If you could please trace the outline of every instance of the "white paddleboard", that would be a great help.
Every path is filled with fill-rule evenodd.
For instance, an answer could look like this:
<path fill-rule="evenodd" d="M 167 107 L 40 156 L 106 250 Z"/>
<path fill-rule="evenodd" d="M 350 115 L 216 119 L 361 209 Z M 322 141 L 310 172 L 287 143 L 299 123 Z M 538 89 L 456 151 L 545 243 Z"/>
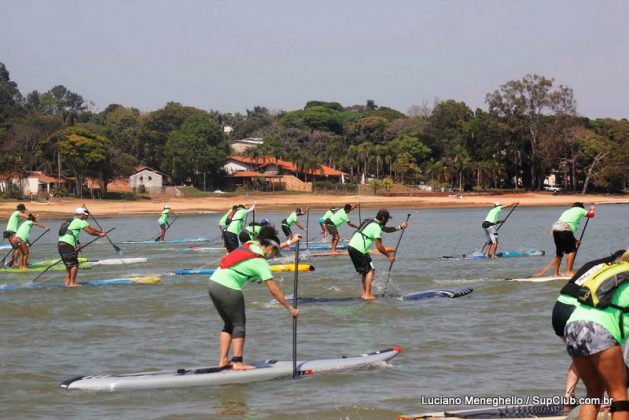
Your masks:
<path fill-rule="evenodd" d="M 548 277 L 541 277 L 519 278 L 507 278 L 506 280 L 510 281 L 525 282 L 532 282 L 537 283 L 553 281 L 566 281 L 570 279 L 570 277 L 564 276 L 555 277 L 551 276 L 546 276 Z"/>
<path fill-rule="evenodd" d="M 106 375 L 82 376 L 67 380 L 60 385 L 63 389 L 72 390 L 111 391 L 142 390 L 165 388 L 178 388 L 249 383 L 281 378 L 291 378 L 293 374 L 293 361 L 285 361 L 267 360 L 253 363 L 256 369 L 237 371 L 215 367 L 204 367 L 148 372 L 120 375 Z M 323 372 L 347 370 L 380 363 L 390 360 L 399 354 L 401 348 L 395 347 L 388 349 L 356 356 L 304 361 L 297 361 L 297 372 L 299 376 L 311 375 Z"/>

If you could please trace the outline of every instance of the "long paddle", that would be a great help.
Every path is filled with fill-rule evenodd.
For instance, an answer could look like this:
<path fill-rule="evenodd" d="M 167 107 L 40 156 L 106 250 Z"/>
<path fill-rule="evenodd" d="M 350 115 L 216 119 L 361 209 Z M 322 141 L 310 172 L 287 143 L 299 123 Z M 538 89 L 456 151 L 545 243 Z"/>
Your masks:
<path fill-rule="evenodd" d="M 387 273 L 387 277 L 385 283 L 383 287 L 383 293 L 386 293 L 386 288 L 388 284 L 390 277 L 391 271 L 395 260 L 390 262 L 390 265 Z M 399 237 L 395 248 L 395 253 L 393 254 L 397 257 L 398 248 L 399 248 L 404 232 L 407 229 L 403 229 Z M 411 213 L 407 214 L 406 223 L 410 220 Z"/>
<path fill-rule="evenodd" d="M 28 242 L 28 245 L 30 249 L 41 237 L 43 237 L 50 229 L 48 228 L 32 242 Z M 6 258 L 14 251 L 11 247 L 11 249 L 0 261 L 0 265 L 4 265 Z"/>
<path fill-rule="evenodd" d="M 588 218 L 590 217 L 586 218 L 586 223 L 585 223 L 583 231 L 582 231 L 579 239 L 579 243 L 577 244 L 574 258 L 576 261 L 576 258 L 577 254 L 582 242 L 581 242 L 584 235 L 586 229 L 588 225 L 590 218 Z"/>
<path fill-rule="evenodd" d="M 293 380 L 298 376 L 297 369 L 297 317 L 293 316 L 292 354 L 293 368 Z M 298 299 L 298 279 L 299 253 L 300 245 L 298 240 L 296 244 L 295 259 L 294 285 L 293 300 L 293 307 L 297 309 Z"/>
<path fill-rule="evenodd" d="M 178 218 L 178 217 L 179 216 L 175 217 L 171 223 L 167 224 L 168 225 L 166 229 L 166 231 L 173 225 Z M 153 240 L 155 241 L 159 241 L 161 237 L 161 233 Z"/>
<path fill-rule="evenodd" d="M 359 227 L 362 223 L 361 208 L 361 204 L 359 201 L 358 205 L 359 215 L 359 225 L 358 223 Z"/>
<path fill-rule="evenodd" d="M 307 212 L 306 232 L 306 248 L 308 251 L 309 247 L 309 221 L 310 209 L 308 209 Z"/>
<path fill-rule="evenodd" d="M 111 239 L 107 236 L 107 238 L 109 242 L 112 246 L 117 254 L 119 255 L 123 255 L 123 253 L 122 249 L 113 243 Z M 83 204 L 83 208 L 85 208 L 89 215 L 94 221 L 100 230 L 102 231 L 103 229 L 95 217 L 85 206 L 85 204 Z"/>
<path fill-rule="evenodd" d="M 37 275 L 31 282 L 31 283 L 35 283 L 40 277 L 53 267 L 63 261 L 64 260 L 60 259 L 54 263 L 46 268 L 46 269 Z M 79 251 L 85 248 L 97 240 L 101 238 L 99 236 L 80 247 L 78 251 Z M 107 234 L 116 229 L 114 228 L 116 227 L 112 228 L 106 232 Z"/>
<path fill-rule="evenodd" d="M 504 224 L 511 214 L 519 204 L 519 202 L 516 202 L 513 207 L 510 211 L 505 219 L 500 223 L 496 229 L 496 232 L 500 229 L 503 224 Z M 480 251 L 480 253 L 482 253 L 488 244 L 487 240 L 482 247 Z"/>

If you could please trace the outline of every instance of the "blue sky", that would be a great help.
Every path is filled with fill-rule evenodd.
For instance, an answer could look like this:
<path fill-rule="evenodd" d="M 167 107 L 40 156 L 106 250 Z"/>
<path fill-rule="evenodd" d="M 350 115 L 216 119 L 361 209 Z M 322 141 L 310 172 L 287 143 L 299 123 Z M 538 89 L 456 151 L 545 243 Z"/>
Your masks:
<path fill-rule="evenodd" d="M 103 109 L 112 102 L 149 111 L 158 109 L 170 100 L 209 110 L 240 113 L 257 105 L 286 110 L 301 108 L 309 100 L 332 100 L 346 105 L 363 104 L 368 99 L 404 112 L 413 104 L 432 103 L 435 98 L 465 101 L 471 108 L 486 108 L 485 95 L 510 80 L 519 79 L 528 73 L 543 75 L 574 89 L 579 114 L 590 117 L 629 118 L 629 1 L 468 0 L 392 1 L 320 1 L 161 0 L 0 0 L 0 57 L 24 94 L 36 89 L 43 92 L 60 83 Z"/>

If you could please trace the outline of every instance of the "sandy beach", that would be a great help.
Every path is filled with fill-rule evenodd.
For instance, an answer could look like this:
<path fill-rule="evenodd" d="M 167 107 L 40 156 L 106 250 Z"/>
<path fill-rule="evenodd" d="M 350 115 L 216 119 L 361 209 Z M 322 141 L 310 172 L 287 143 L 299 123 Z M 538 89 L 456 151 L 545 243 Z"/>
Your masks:
<path fill-rule="evenodd" d="M 130 201 L 114 200 L 66 199 L 57 198 L 47 202 L 23 201 L 28 211 L 40 216 L 61 216 L 72 214 L 75 208 L 84 204 L 95 214 L 106 216 L 159 213 L 164 203 L 168 203 L 175 213 L 208 213 L 225 211 L 234 204 L 240 203 L 248 205 L 256 201 L 259 210 L 286 210 L 296 207 L 310 207 L 314 210 L 324 210 L 331 206 L 338 206 L 347 203 L 361 203 L 361 208 L 446 208 L 469 207 L 486 207 L 497 201 L 508 204 L 518 201 L 520 206 L 555 206 L 566 207 L 577 201 L 583 202 L 587 205 L 596 204 L 629 203 L 629 197 L 621 195 L 582 195 L 521 192 L 523 193 L 487 194 L 439 195 L 421 194 L 410 196 L 338 195 L 328 194 L 280 194 L 216 195 L 208 197 L 159 199 Z M 0 201 L 0 217 L 7 217 L 15 208 L 18 201 Z"/>

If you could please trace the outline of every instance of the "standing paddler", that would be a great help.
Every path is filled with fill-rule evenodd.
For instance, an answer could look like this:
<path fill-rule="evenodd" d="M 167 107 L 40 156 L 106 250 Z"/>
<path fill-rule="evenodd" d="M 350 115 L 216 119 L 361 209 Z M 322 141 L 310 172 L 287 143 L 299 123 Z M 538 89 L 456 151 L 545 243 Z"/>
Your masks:
<path fill-rule="evenodd" d="M 81 286 L 75 283 L 79 265 L 78 258 L 78 252 L 80 248 L 78 241 L 81 230 L 85 230 L 85 232 L 93 236 L 105 237 L 108 233 L 93 228 L 85 219 L 89 218 L 89 213 L 83 206 L 75 209 L 75 215 L 73 219 L 70 219 L 63 223 L 59 231 L 58 250 L 60 256 L 66 268 L 66 272 L 65 283 L 66 287 L 78 287 Z"/>
<path fill-rule="evenodd" d="M 256 204 L 255 202 L 249 209 L 246 209 L 244 205 L 240 204 L 231 210 L 227 216 L 223 233 L 224 242 L 228 252 L 231 252 L 239 247 L 239 240 L 238 236 L 241 230 L 245 218 L 247 214 L 255 210 Z"/>
<path fill-rule="evenodd" d="M 373 280 L 375 276 L 375 268 L 369 252 L 375 241 L 376 248 L 392 262 L 395 261 L 395 255 L 385 249 L 382 243 L 381 236 L 383 231 L 389 233 L 404 229 L 408 226 L 406 222 L 394 227 L 386 227 L 387 222 L 391 219 L 390 212 L 386 209 L 380 209 L 377 214 L 375 219 L 368 219 L 364 221 L 352 237 L 348 245 L 349 255 L 357 272 L 362 275 L 362 291 L 361 298 L 365 300 L 374 300 L 375 296 L 371 293 Z"/>
<path fill-rule="evenodd" d="M 497 225 L 503 222 L 500 218 L 501 210 L 515 205 L 515 203 L 503 207 L 501 202 L 496 202 L 493 208 L 488 213 L 482 225 L 487 238 L 487 248 L 486 257 L 488 258 L 495 259 L 498 243 L 498 233 L 496 225 Z"/>
<path fill-rule="evenodd" d="M 20 203 L 17 206 L 15 211 L 10 216 L 5 230 L 3 233 L 3 238 L 7 239 L 12 247 L 11 258 L 8 264 L 9 268 L 14 264 L 17 258 L 19 247 L 17 243 L 17 238 L 16 233 L 20 224 L 20 220 L 27 220 L 26 208 L 24 204 Z"/>
<path fill-rule="evenodd" d="M 267 260 L 278 256 L 280 251 L 280 245 L 276 230 L 271 226 L 264 226 L 260 231 L 256 241 L 247 242 L 241 247 L 237 248 L 221 259 L 220 266 L 210 278 L 209 283 L 209 295 L 224 324 L 219 340 L 219 359 L 218 366 L 238 370 L 256 369 L 253 365 L 248 365 L 243 362 L 243 355 L 245 340 L 245 329 L 246 321 L 244 296 L 242 292 L 243 285 L 247 282 L 264 282 L 270 293 L 293 317 L 297 317 L 299 313 L 288 301 L 273 279 L 272 270 Z M 231 347 L 233 356 L 230 360 L 228 355 Z"/>
<path fill-rule="evenodd" d="M 304 226 L 299 222 L 298 217 L 303 215 L 307 213 L 310 209 L 303 210 L 302 208 L 298 208 L 293 212 L 286 218 L 281 221 L 281 228 L 283 232 L 286 236 L 288 240 L 292 240 L 294 236 L 290 227 L 294 224 L 298 227 L 304 231 L 308 231 L 307 227 Z"/>
<path fill-rule="evenodd" d="M 349 219 L 348 213 L 352 211 L 354 207 L 348 203 L 341 209 L 340 209 L 329 218 L 325 222 L 328 232 L 332 234 L 331 253 L 337 253 L 336 248 L 340 238 L 338 231 L 338 227 L 344 223 L 346 223 L 353 228 L 357 229 L 359 226 L 352 223 Z"/>
<path fill-rule="evenodd" d="M 168 222 L 171 214 L 175 214 L 171 211 L 170 207 L 167 203 L 165 206 L 164 204 L 163 210 L 160 215 L 158 222 L 159 225 L 161 230 L 161 234 L 159 239 L 160 241 L 164 241 L 167 228 L 169 227 L 169 223 Z"/>
<path fill-rule="evenodd" d="M 326 241 L 328 233 L 325 221 L 333 216 L 336 211 L 339 210 L 335 207 L 331 207 L 319 220 L 319 224 L 321 228 L 322 232 L 322 240 Z"/>
<path fill-rule="evenodd" d="M 21 224 L 16 233 L 18 248 L 21 255 L 20 260 L 20 269 L 28 269 L 29 249 L 29 241 L 30 233 L 32 226 L 36 226 L 42 228 L 46 228 L 46 226 L 38 222 L 35 216 L 29 213 L 27 220 Z"/>

